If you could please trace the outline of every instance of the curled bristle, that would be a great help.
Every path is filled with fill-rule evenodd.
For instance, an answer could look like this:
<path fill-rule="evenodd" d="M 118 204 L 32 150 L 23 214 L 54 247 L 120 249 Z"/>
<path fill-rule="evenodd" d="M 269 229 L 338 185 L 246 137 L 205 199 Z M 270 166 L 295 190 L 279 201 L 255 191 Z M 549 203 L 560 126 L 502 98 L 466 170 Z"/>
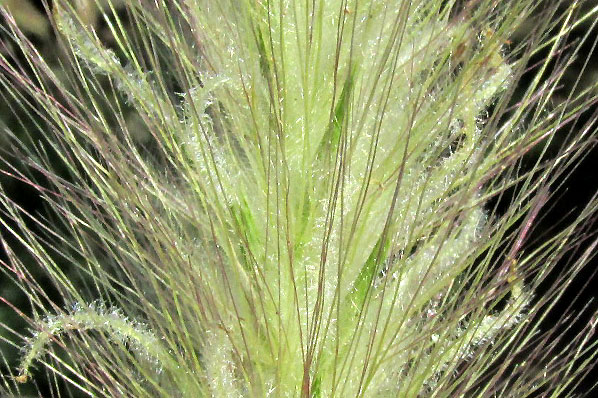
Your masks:
<path fill-rule="evenodd" d="M 598 203 L 593 199 L 581 215 L 541 244 L 541 250 L 528 249 L 526 242 L 563 174 L 593 143 L 587 129 L 568 138 L 562 152 L 552 159 L 543 149 L 535 165 L 525 169 L 522 161 L 595 100 L 594 93 L 549 106 L 550 95 L 561 83 L 561 69 L 547 70 L 561 52 L 555 40 L 545 38 L 550 18 L 538 25 L 527 46 L 514 44 L 511 37 L 534 12 L 532 0 L 423 1 L 174 0 L 170 1 L 54 1 L 52 16 L 59 44 L 60 70 L 40 56 L 15 27 L 12 36 L 36 79 L 0 54 L 1 84 L 22 101 L 19 110 L 47 132 L 48 150 L 28 150 L 24 142 L 14 141 L 47 186 L 36 185 L 58 225 L 25 211 L 1 193 L 10 233 L 49 278 L 61 299 L 51 303 L 35 276 L 19 279 L 36 313 L 33 336 L 27 338 L 16 381 L 37 377 L 31 366 L 38 362 L 90 396 L 173 397 L 490 397 L 510 389 L 513 397 L 544 389 L 561 390 L 584 371 L 570 369 L 586 353 L 556 350 L 537 326 L 547 308 L 536 292 L 566 251 L 588 237 L 582 223 L 594 219 Z M 561 40 L 580 22 L 598 13 L 598 8 L 576 17 L 571 5 L 560 21 L 557 36 Z M 547 293 L 556 296 L 589 261 L 582 256 Z M 550 49 L 541 66 L 525 70 L 536 46 Z M 523 72 L 533 74 L 528 90 L 512 99 Z M 514 191 L 505 211 L 491 204 Z M 533 346 L 539 340 L 552 355 L 537 354 Z M 13 269 L 24 269 L 23 260 L 12 255 Z M 537 373 L 540 367 L 552 369 L 549 375 Z M 566 346 L 574 349 L 582 334 Z"/>

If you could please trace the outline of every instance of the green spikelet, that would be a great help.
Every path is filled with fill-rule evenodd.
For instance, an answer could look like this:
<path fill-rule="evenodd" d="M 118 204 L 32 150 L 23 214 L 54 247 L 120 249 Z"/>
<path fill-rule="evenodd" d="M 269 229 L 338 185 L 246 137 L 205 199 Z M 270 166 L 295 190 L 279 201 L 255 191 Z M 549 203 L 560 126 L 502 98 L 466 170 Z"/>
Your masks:
<path fill-rule="evenodd" d="M 62 99 L 21 78 L 42 113 L 69 178 L 45 171 L 55 195 L 44 193 L 49 205 L 65 220 L 60 256 L 82 274 L 84 290 L 65 277 L 43 237 L 29 232 L 17 209 L 2 197 L 21 230 L 14 232 L 58 288 L 64 302 L 106 302 L 111 306 L 87 306 L 39 322 L 27 345 L 17 376 L 21 382 L 33 376 L 32 365 L 39 360 L 90 396 L 171 397 L 497 397 L 510 388 L 513 397 L 548 386 L 566 385 L 575 375 L 564 365 L 582 356 L 557 353 L 540 361 L 555 372 L 544 381 L 522 371 L 506 379 L 492 376 L 509 368 L 525 369 L 517 354 L 525 353 L 539 326 L 531 320 L 541 308 L 533 295 L 585 218 L 594 215 L 595 203 L 570 226 L 542 245 L 542 250 L 527 254 L 522 246 L 555 180 L 550 172 L 583 153 L 571 151 L 525 172 L 518 165 L 523 156 L 580 107 L 562 104 L 560 118 L 544 117 L 537 82 L 519 101 L 517 110 L 506 109 L 527 54 L 507 47 L 508 39 L 533 9 L 532 1 L 437 1 L 155 0 L 134 0 L 119 9 L 110 1 L 98 3 L 110 43 L 100 35 L 87 6 L 56 0 L 53 15 L 69 63 L 69 85 L 47 72 L 39 81 L 52 81 Z M 509 210 L 500 215 L 488 202 L 514 186 L 519 190 Z M 47 312 L 47 302 L 39 298 L 35 282 L 22 282 L 36 311 Z M 74 356 L 54 362 L 53 341 L 60 341 Z M 586 138 L 581 133 L 572 141 L 581 152 Z M 573 27 L 573 20 L 563 23 L 559 38 Z M 45 157 L 32 154 L 32 163 L 45 165 Z M 91 366 L 96 346 L 106 349 Z"/>

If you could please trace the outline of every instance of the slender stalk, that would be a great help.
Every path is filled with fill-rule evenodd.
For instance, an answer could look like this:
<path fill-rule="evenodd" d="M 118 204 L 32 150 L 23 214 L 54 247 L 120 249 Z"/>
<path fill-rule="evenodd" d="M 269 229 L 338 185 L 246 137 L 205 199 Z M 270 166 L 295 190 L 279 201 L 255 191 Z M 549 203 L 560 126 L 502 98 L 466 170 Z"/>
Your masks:
<path fill-rule="evenodd" d="M 2 393 L 15 393 L 21 383 L 43 376 L 32 367 L 39 362 L 55 380 L 53 390 L 77 389 L 92 397 L 489 397 L 566 396 L 592 360 L 591 324 L 557 349 L 558 330 L 542 331 L 538 325 L 551 305 L 543 297 L 557 299 L 590 259 L 589 251 L 578 257 L 541 298 L 536 293 L 565 254 L 593 237 L 583 226 L 595 218 L 598 202 L 594 198 L 578 216 L 532 249 L 526 244 L 565 172 L 593 146 L 595 116 L 569 137 L 555 158 L 543 151 L 532 168 L 522 169 L 522 158 L 553 139 L 559 128 L 596 101 L 596 86 L 551 106 L 552 94 L 561 83 L 563 68 L 551 66 L 565 53 L 565 38 L 580 21 L 591 19 L 597 8 L 580 15 L 580 1 L 553 6 L 523 43 L 511 43 L 512 35 L 539 10 L 532 0 L 408 1 L 191 0 L 55 1 L 51 15 L 60 45 L 61 74 L 38 53 L 6 12 L 12 43 L 21 53 L 24 67 L 0 54 L 1 84 L 18 104 L 15 111 L 44 129 L 44 146 L 34 148 L 12 136 L 19 157 L 44 178 L 42 185 L 10 166 L 4 171 L 35 186 L 54 217 L 52 223 L 26 211 L 0 192 L 6 234 L 48 277 L 59 298 L 50 298 L 24 257 L 11 256 L 4 269 L 30 298 L 33 336 L 27 339 L 16 375 L 3 377 Z M 531 74 L 530 85 L 513 108 L 513 93 L 524 72 Z M 514 187 L 516 192 L 504 213 L 492 208 L 491 203 Z M 526 70 L 535 50 L 547 47 L 549 55 L 538 65 Z M 72 312 L 63 303 L 76 303 Z"/>

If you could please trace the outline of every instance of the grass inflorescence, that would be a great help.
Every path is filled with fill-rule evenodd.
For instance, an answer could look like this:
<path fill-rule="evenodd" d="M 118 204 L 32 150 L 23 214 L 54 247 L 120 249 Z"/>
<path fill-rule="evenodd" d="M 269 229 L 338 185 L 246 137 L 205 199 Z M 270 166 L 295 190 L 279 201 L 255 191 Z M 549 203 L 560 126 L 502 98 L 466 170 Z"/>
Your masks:
<path fill-rule="evenodd" d="M 595 217 L 598 202 L 594 199 L 574 219 L 529 249 L 524 245 L 565 173 L 593 144 L 593 118 L 565 139 L 560 152 L 550 157 L 542 150 L 532 166 L 523 167 L 523 158 L 538 148 L 546 148 L 557 132 L 596 100 L 595 86 L 579 91 L 558 104 L 550 101 L 578 47 L 569 48 L 571 58 L 563 57 L 565 39 L 574 27 L 596 15 L 596 8 L 582 13 L 579 1 L 538 10 L 534 0 L 396 1 L 195 0 L 55 1 L 50 12 L 60 45 L 61 74 L 40 56 L 6 13 L 14 47 L 20 48 L 24 63 L 0 56 L 1 84 L 45 133 L 46 146 L 29 147 L 12 132 L 20 158 L 45 181 L 43 186 L 15 168 L 5 171 L 35 186 L 54 216 L 53 223 L 27 212 L 2 194 L 7 235 L 42 269 L 60 298 L 50 298 L 23 258 L 13 255 L 4 268 L 29 297 L 33 335 L 27 339 L 13 377 L 4 377 L 1 392 L 14 393 L 44 366 L 55 390 L 77 389 L 92 397 L 486 397 L 567 396 L 592 359 L 591 323 L 566 343 L 555 330 L 540 330 L 539 323 L 591 257 L 592 243 L 540 297 L 537 292 L 566 252 L 596 238 L 582 228 Z M 528 20 L 536 21 L 536 28 L 520 42 L 511 39 Z M 513 196 L 504 212 L 490 205 L 508 193 Z M 530 83 L 515 101 L 514 92 L 525 71 Z M 548 55 L 540 64 L 529 67 L 529 60 L 540 50 Z M 97 15 L 110 42 L 101 37 Z"/>

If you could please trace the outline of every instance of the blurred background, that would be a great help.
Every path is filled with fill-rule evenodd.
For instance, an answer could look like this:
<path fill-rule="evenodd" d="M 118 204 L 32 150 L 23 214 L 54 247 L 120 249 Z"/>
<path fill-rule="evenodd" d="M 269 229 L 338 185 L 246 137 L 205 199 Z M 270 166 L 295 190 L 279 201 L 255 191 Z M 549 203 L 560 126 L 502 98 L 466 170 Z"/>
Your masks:
<path fill-rule="evenodd" d="M 29 166 L 22 155 L 18 155 L 10 146 L 11 134 L 29 145 L 32 151 L 46 148 L 51 158 L 51 151 L 36 120 L 19 108 L 4 87 L 0 87 L 0 171 L 0 184 L 6 195 L 31 215 L 48 220 L 58 229 L 62 228 L 56 214 L 49 210 L 35 189 L 14 176 L 22 173 L 43 187 L 44 177 Z M 594 147 L 583 160 L 563 173 L 564 184 L 555 192 L 551 201 L 545 208 L 527 244 L 529 251 L 561 222 L 565 225 L 572 220 L 598 190 L 598 148 Z M 61 66 L 61 50 L 57 45 L 48 14 L 48 2 L 41 0 L 0 0 L 0 4 L 10 10 L 16 22 L 59 77 L 63 73 Z M 578 276 L 543 322 L 542 329 L 549 330 L 553 325 L 562 324 L 562 316 L 570 306 L 579 317 L 573 328 L 562 333 L 572 337 L 577 329 L 591 321 L 591 314 L 597 310 L 598 286 L 598 261 L 594 258 L 591 264 Z M 9 272 L 0 272 L 0 323 L 7 327 L 0 327 L 0 358 L 5 358 L 0 365 L 0 372 L 5 373 L 7 367 L 15 367 L 18 360 L 19 350 L 7 342 L 20 335 L 28 335 L 28 326 L 20 316 L 5 303 L 10 303 L 27 315 L 31 314 L 28 300 L 13 283 Z M 552 99 L 554 103 L 565 100 L 577 81 L 577 93 L 598 80 L 598 51 L 594 51 L 593 45 L 598 38 L 598 29 L 593 28 L 591 19 L 578 27 L 569 38 L 569 43 L 576 43 L 585 35 L 590 35 L 577 58 L 566 71 L 561 86 Z M 594 106 L 584 111 L 579 120 L 573 121 L 563 126 L 547 148 L 540 147 L 526 158 L 523 167 L 531 167 L 542 149 L 546 149 L 551 154 L 556 154 L 568 133 L 580 127 L 598 111 L 598 106 Z M 5 265 L 12 255 L 27 260 L 27 254 L 10 235 L 11 223 L 0 226 L 3 245 L 0 249 L 0 259 Z M 12 62 L 20 64 L 27 70 L 26 62 L 8 38 L 7 24 L 0 20 L 0 53 Z M 90 0 L 85 16 L 88 21 L 95 24 L 100 37 L 109 46 L 112 40 L 109 30 L 103 25 L 94 1 Z M 598 388 L 591 389 L 598 380 L 598 369 L 594 369 L 583 381 L 577 391 L 598 397 Z M 590 242 L 580 242 L 578 249 L 569 252 L 570 257 L 561 259 L 560 270 L 566 269 L 568 263 L 581 254 Z M 514 45 L 534 28 L 531 22 L 514 35 L 511 40 Z M 529 83 L 530 74 L 524 76 L 513 99 L 514 103 Z M 504 210 L 512 200 L 506 195 L 499 202 L 488 204 Z M 32 262 L 30 271 L 35 278 L 43 281 L 44 273 Z M 61 305 L 60 298 L 50 285 L 46 283 L 48 296 Z M 64 272 L 75 280 L 79 279 L 67 262 L 63 263 Z M 588 235 L 598 232 L 598 227 L 590 220 L 586 226 Z M 583 5 L 587 9 L 598 6 L 598 0 L 590 0 Z M 532 59 L 530 64 L 541 61 L 546 54 L 541 52 Z M 34 387 L 25 385 L 23 390 L 25 394 L 34 394 Z M 557 278 L 559 269 L 547 279 L 547 284 Z M 0 217 L 6 218 L 5 209 L 0 207 Z M 133 113 L 128 123 L 138 123 Z M 47 387 L 42 385 L 39 390 L 46 396 Z M 35 224 L 31 223 L 31 230 L 41 232 Z M 137 137 L 143 141 L 146 137 Z"/>

